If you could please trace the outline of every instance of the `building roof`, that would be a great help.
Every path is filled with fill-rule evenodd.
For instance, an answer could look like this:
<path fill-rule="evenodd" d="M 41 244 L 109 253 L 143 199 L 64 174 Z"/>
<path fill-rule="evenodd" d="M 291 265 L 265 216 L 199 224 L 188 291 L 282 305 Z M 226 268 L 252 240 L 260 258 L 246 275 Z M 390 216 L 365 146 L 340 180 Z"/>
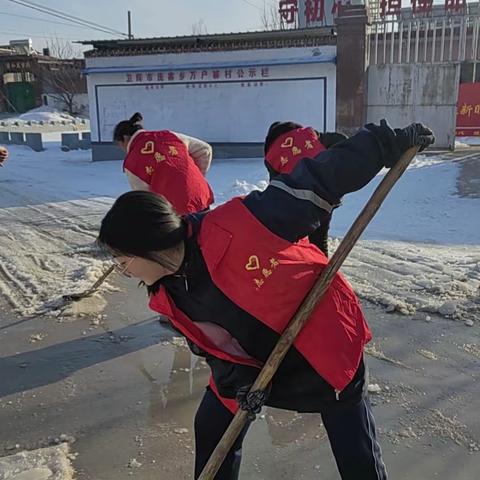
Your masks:
<path fill-rule="evenodd" d="M 84 53 L 86 57 L 123 56 L 138 55 L 211 51 L 240 50 L 311 46 L 336 45 L 336 33 L 332 27 L 319 27 L 304 29 L 289 29 L 270 31 L 213 34 L 189 36 L 164 37 L 133 39 L 92 40 L 77 42 L 84 45 L 92 45 L 94 49 Z"/>

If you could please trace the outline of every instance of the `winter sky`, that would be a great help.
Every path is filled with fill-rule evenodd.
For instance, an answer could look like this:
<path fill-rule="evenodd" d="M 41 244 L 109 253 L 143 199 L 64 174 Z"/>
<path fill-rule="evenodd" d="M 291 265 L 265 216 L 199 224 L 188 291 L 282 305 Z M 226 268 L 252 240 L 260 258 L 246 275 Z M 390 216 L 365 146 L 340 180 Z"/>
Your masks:
<path fill-rule="evenodd" d="M 260 30 L 262 26 L 261 16 L 265 5 L 267 9 L 279 4 L 276 0 L 138 0 L 83 0 L 79 2 L 66 2 L 62 0 L 35 0 L 34 3 L 86 19 L 123 32 L 127 32 L 127 9 L 132 11 L 133 34 L 137 37 L 150 37 L 184 35 L 192 34 L 192 25 L 202 20 L 208 33 L 235 32 L 250 30 Z M 78 26 L 66 25 L 64 21 L 20 5 L 11 0 L 0 0 L 0 44 L 6 44 L 10 39 L 33 38 L 34 46 L 39 50 L 45 46 L 49 38 L 56 37 L 73 41 L 109 38 L 115 37 Z M 402 0 L 404 6 L 409 5 L 409 0 Z M 434 3 L 440 3 L 444 0 L 434 0 Z"/>
<path fill-rule="evenodd" d="M 137 37 L 148 37 L 192 34 L 192 25 L 202 19 L 209 33 L 224 32 L 234 32 L 261 29 L 261 16 L 264 0 L 138 0 L 134 2 L 127 0 L 83 0 L 79 2 L 66 2 L 62 0 L 35 0 L 36 3 L 125 32 L 127 31 L 127 9 L 132 11 L 133 34 Z M 115 38 L 93 30 L 36 20 L 32 18 L 61 22 L 65 21 L 47 15 L 6 0 L 0 0 L 0 43 L 6 43 L 13 38 L 33 38 L 35 48 L 39 49 L 45 46 L 46 37 L 56 36 L 73 40 L 108 38 Z M 11 14 L 32 17 L 27 19 L 15 16 Z M 272 0 L 267 0 L 267 5 L 276 3 Z"/>

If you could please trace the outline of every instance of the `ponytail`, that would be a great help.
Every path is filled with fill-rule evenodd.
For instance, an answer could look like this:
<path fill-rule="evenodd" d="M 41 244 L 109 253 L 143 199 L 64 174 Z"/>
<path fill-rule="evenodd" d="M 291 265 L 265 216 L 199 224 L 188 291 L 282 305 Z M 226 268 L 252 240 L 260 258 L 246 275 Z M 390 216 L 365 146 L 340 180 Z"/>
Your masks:
<path fill-rule="evenodd" d="M 136 112 L 129 120 L 125 120 L 118 123 L 114 129 L 113 138 L 114 141 L 123 141 L 125 136 L 131 136 L 137 131 L 143 129 L 143 123 L 142 125 L 143 118 L 142 113 Z"/>

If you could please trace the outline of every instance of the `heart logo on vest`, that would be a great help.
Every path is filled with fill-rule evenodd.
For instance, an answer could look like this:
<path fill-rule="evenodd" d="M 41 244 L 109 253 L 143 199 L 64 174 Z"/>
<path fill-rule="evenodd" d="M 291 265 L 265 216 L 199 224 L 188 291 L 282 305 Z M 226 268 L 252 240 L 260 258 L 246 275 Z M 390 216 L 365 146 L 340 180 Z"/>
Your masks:
<path fill-rule="evenodd" d="M 245 269 L 249 271 L 258 270 L 260 267 L 260 265 L 258 257 L 256 255 L 252 255 L 251 257 L 250 255 L 248 262 L 245 266 Z"/>
<path fill-rule="evenodd" d="M 143 148 L 141 149 L 141 153 L 144 154 L 150 154 L 154 153 L 155 147 L 155 146 L 153 141 L 147 141 Z"/>
<path fill-rule="evenodd" d="M 293 137 L 287 137 L 283 142 L 281 145 L 282 148 L 288 148 L 292 147 L 293 143 Z"/>

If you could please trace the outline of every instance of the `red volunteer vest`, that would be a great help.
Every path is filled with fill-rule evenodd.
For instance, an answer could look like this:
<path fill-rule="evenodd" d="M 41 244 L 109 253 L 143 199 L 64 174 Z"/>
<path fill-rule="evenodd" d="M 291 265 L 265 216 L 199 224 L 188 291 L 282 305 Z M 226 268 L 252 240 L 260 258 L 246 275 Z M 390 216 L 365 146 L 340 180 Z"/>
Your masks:
<path fill-rule="evenodd" d="M 168 295 L 163 287 L 156 294 L 150 298 L 149 307 L 153 310 L 169 318 L 173 326 L 179 330 L 184 336 L 204 351 L 220 359 L 235 363 L 253 366 L 261 367 L 260 363 L 249 358 L 245 358 L 234 356 L 219 349 L 202 331 L 199 327 L 184 314 L 181 310 L 177 309 L 174 303 Z M 209 385 L 212 390 L 226 408 L 235 414 L 238 409 L 236 400 L 222 397 L 219 393 L 213 379 L 210 375 Z"/>
<path fill-rule="evenodd" d="M 213 194 L 208 183 L 190 156 L 187 147 L 176 135 L 169 131 L 145 131 L 138 134 L 133 140 L 128 153 L 125 159 L 123 167 L 148 184 L 151 191 L 165 197 L 180 215 L 197 212 L 207 209 L 214 199 Z"/>
<path fill-rule="evenodd" d="M 291 243 L 275 235 L 260 223 L 243 204 L 242 199 L 236 198 L 218 207 L 206 215 L 202 221 L 198 238 L 198 242 L 213 282 L 230 300 L 276 332 L 281 334 L 328 261 L 320 250 L 307 242 Z M 300 333 L 294 344 L 297 349 L 318 373 L 324 379 L 338 391 L 343 390 L 353 378 L 362 357 L 364 345 L 372 338 L 358 300 L 351 287 L 341 274 L 337 274 L 321 302 L 314 311 L 309 321 Z M 249 365 L 259 365 L 250 359 L 236 358 L 217 349 L 202 332 L 184 313 L 177 309 L 165 291 L 161 289 L 149 302 L 152 309 L 169 317 L 175 327 L 200 348 L 217 357 L 231 362 Z"/>
<path fill-rule="evenodd" d="M 319 140 L 315 131 L 311 128 L 300 128 L 288 132 L 279 137 L 273 142 L 268 151 L 265 158 L 266 162 L 278 173 L 290 173 L 301 159 L 306 158 L 314 158 L 326 149 Z"/>

